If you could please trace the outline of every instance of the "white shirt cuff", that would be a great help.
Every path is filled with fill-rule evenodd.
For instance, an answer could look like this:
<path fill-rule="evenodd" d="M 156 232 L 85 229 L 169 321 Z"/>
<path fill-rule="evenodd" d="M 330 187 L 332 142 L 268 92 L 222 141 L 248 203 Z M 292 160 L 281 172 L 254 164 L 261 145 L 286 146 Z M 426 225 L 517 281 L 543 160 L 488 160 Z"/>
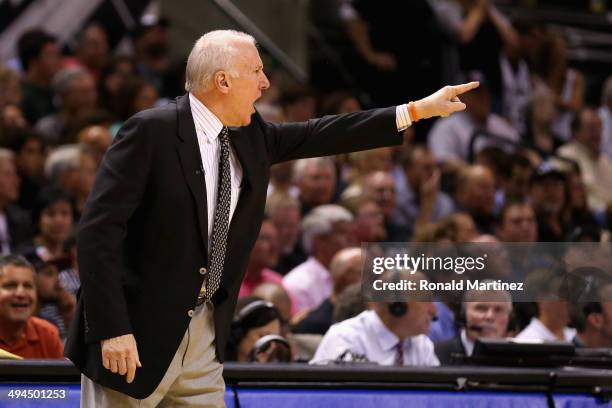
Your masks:
<path fill-rule="evenodd" d="M 403 131 L 409 127 L 410 127 L 412 123 L 410 117 L 408 110 L 408 104 L 403 104 L 396 107 L 396 123 L 398 131 L 399 132 Z"/>

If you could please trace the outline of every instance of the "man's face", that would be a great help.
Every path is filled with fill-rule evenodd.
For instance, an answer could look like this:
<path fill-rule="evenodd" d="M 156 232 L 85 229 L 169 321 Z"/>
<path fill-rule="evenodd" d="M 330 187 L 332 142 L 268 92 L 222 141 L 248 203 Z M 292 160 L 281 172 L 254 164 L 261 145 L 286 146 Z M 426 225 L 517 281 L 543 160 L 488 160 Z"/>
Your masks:
<path fill-rule="evenodd" d="M 42 178 L 44 171 L 45 156 L 42 143 L 39 139 L 31 138 L 25 142 L 22 148 L 18 153 L 16 160 L 19 168 L 22 173 L 31 178 L 36 180 Z"/>
<path fill-rule="evenodd" d="M 385 172 L 381 172 L 379 171 L 368 176 L 366 182 L 366 189 L 367 195 L 377 203 L 382 210 L 385 217 L 390 217 L 396 207 L 396 193 L 394 180 L 391 175 Z"/>
<path fill-rule="evenodd" d="M 233 116 L 231 120 L 230 126 L 247 126 L 251 120 L 251 115 L 255 112 L 254 103 L 261 97 L 262 93 L 265 89 L 269 88 L 270 84 L 263 70 L 263 63 L 255 46 L 250 44 L 240 42 L 235 45 L 241 50 L 235 61 L 235 68 L 238 73 L 237 77 L 229 77 L 228 80 L 230 85 L 228 93 L 228 104 L 233 107 Z"/>
<path fill-rule="evenodd" d="M 533 171 L 533 169 L 529 166 L 524 166 L 514 165 L 512 169 L 512 175 L 505 190 L 506 196 L 511 199 L 520 200 L 524 200 L 529 193 L 529 184 Z"/>
<path fill-rule="evenodd" d="M 436 315 L 437 310 L 435 304 L 432 302 L 410 302 L 408 305 L 408 311 L 404 316 L 405 321 L 412 326 L 414 335 L 423 334 L 428 334 L 431 322 Z"/>
<path fill-rule="evenodd" d="M 272 267 L 278 262 L 278 236 L 277 231 L 274 225 L 271 221 L 264 221 L 262 224 L 261 229 L 251 254 L 250 264 L 254 264 L 257 268 Z"/>
<path fill-rule="evenodd" d="M 95 69 L 103 69 L 108 60 L 109 54 L 109 46 L 106 33 L 100 27 L 92 26 L 87 28 L 84 34 L 83 42 L 79 50 L 80 59 L 87 65 Z"/>
<path fill-rule="evenodd" d="M 466 318 L 466 330 L 468 338 L 472 341 L 479 337 L 494 338 L 502 338 L 506 336 L 511 308 L 511 302 L 494 301 L 490 302 L 465 302 Z"/>
<path fill-rule="evenodd" d="M 7 159 L 0 159 L 0 205 L 4 205 L 16 201 L 19 197 L 19 192 L 20 180 L 17 174 L 13 160 Z"/>
<path fill-rule="evenodd" d="M 384 224 L 384 216 L 379 206 L 374 201 L 368 201 L 361 205 L 357 211 L 355 222 L 355 227 L 357 238 L 362 242 L 370 242 L 381 241 L 386 238 L 387 234 Z"/>
<path fill-rule="evenodd" d="M 319 236 L 315 238 L 316 244 L 317 259 L 331 259 L 337 252 L 354 244 L 354 227 L 352 222 L 339 221 L 334 223 L 333 223 L 331 231 L 327 234 Z"/>
<path fill-rule="evenodd" d="M 529 205 L 513 205 L 506 210 L 502 223 L 498 232 L 498 237 L 505 242 L 535 242 L 537 238 L 537 226 L 534 211 Z"/>
<path fill-rule="evenodd" d="M 48 79 L 51 80 L 55 74 L 59 71 L 60 67 L 60 50 L 58 44 L 53 42 L 50 42 L 43 46 L 39 58 L 36 60 L 37 66 L 41 74 Z"/>
<path fill-rule="evenodd" d="M 57 267 L 53 265 L 46 264 L 37 271 L 35 279 L 38 295 L 41 301 L 54 301 L 58 299 L 60 294 L 61 288 L 59 280 L 59 273 Z"/>
<path fill-rule="evenodd" d="M 558 214 L 561 210 L 565 202 L 565 184 L 562 180 L 552 177 L 547 177 L 545 178 L 534 182 L 531 189 L 531 201 L 536 212 L 541 212 L 552 215 Z"/>
<path fill-rule="evenodd" d="M 483 168 L 483 169 L 474 172 L 470 177 L 468 181 L 461 201 L 464 209 L 477 214 L 492 214 L 494 209 L 495 195 L 495 181 L 491 172 Z"/>
<path fill-rule="evenodd" d="M 67 239 L 72 229 L 73 223 L 73 214 L 71 205 L 67 202 L 63 201 L 58 201 L 50 205 L 43 210 L 40 217 L 40 227 L 41 235 L 53 242 L 62 242 Z"/>
<path fill-rule="evenodd" d="M 307 206 L 313 207 L 319 205 L 330 203 L 333 197 L 335 186 L 335 178 L 334 171 L 330 166 L 322 164 L 310 163 L 304 169 L 304 173 L 299 181 L 300 197 L 301 201 Z"/>
<path fill-rule="evenodd" d="M 88 74 L 77 77 L 73 80 L 68 90 L 63 97 L 62 102 L 63 108 L 70 113 L 85 112 L 91 111 L 96 108 L 97 100 L 97 91 L 96 84 L 92 76 Z"/>
<path fill-rule="evenodd" d="M 36 305 L 36 289 L 34 281 L 34 274 L 31 269 L 24 267 L 19 267 L 7 265 L 0 274 L 0 319 L 6 322 L 15 323 L 25 323 L 29 317 L 33 315 Z"/>
<path fill-rule="evenodd" d="M 276 227 L 278 235 L 279 247 L 282 253 L 286 254 L 292 251 L 299 237 L 301 216 L 298 208 L 280 208 L 272 215 L 271 219 Z"/>
<path fill-rule="evenodd" d="M 418 192 L 422 183 L 431 178 L 436 168 L 435 159 L 429 150 L 418 148 L 414 153 L 413 160 L 410 166 L 406 168 L 406 176 L 413 190 Z"/>

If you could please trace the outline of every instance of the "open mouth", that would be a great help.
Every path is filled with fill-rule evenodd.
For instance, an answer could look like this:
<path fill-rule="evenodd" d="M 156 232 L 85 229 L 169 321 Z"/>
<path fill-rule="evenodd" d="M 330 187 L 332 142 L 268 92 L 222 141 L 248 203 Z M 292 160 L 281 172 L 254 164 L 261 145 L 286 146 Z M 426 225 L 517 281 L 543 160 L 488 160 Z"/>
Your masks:
<path fill-rule="evenodd" d="M 22 312 L 26 311 L 30 308 L 31 304 L 32 303 L 12 303 L 11 306 L 12 309 L 18 311 L 18 312 Z"/>

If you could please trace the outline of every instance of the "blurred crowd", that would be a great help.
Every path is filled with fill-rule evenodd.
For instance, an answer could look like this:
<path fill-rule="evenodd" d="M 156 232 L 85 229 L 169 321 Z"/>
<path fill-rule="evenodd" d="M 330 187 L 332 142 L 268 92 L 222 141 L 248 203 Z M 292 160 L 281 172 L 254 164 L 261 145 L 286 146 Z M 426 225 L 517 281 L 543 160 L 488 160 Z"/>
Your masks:
<path fill-rule="evenodd" d="M 362 242 L 608 242 L 612 221 L 612 76 L 603 83 L 600 104 L 585 103 L 585 74 L 569 65 L 566 39 L 539 21 L 510 21 L 488 0 L 413 0 L 400 6 L 394 0 L 364 1 L 330 1 L 337 37 L 345 37 L 350 45 L 346 58 L 359 89 L 322 83 L 319 66 L 310 85 L 290 83 L 277 66 L 270 73 L 271 87 L 256 107 L 265 120 L 276 122 L 305 121 L 322 115 L 350 113 L 365 108 L 403 103 L 419 98 L 445 84 L 479 80 L 480 88 L 462 97 L 468 110 L 405 130 L 403 146 L 281 163 L 271 168 L 265 219 L 248 262 L 227 354 L 236 361 L 296 361 L 317 363 L 366 361 L 389 365 L 451 365 L 455 354 L 471 355 L 477 337 L 570 341 L 579 347 L 612 348 L 612 280 L 601 280 L 595 301 L 575 306 L 557 298 L 560 277 L 550 270 L 538 275 L 548 289 L 519 318 L 511 294 L 499 290 L 494 301 L 480 291 L 469 291 L 454 302 L 366 302 L 361 294 Z M 116 55 L 111 48 L 103 24 L 87 23 L 68 50 L 53 36 L 37 28 L 21 34 L 16 44 L 17 60 L 0 66 L 0 255 L 0 348 L 26 358 L 60 358 L 66 333 L 72 319 L 80 285 L 76 249 L 76 226 L 103 156 L 124 121 L 137 112 L 164 104 L 182 92 L 182 64 L 170 63 L 167 21 L 160 20 L 141 25 L 131 33 L 132 53 Z"/>

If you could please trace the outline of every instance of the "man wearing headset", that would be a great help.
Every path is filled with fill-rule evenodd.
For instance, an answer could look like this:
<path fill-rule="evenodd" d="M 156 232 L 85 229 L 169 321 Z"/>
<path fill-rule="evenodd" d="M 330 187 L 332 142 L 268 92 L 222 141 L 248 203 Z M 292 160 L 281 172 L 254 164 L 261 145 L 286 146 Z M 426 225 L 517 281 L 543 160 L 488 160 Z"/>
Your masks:
<path fill-rule="evenodd" d="M 426 335 L 429 331 L 429 327 L 436 314 L 436 305 L 430 301 L 417 302 L 374 302 L 370 304 L 370 309 L 363 312 L 355 317 L 333 325 L 324 336 L 310 364 L 323 364 L 342 361 L 353 361 L 357 360 L 373 362 L 383 365 L 410 366 L 436 366 L 440 364 L 434 352 L 434 345 Z M 418 272 L 406 278 L 416 281 L 426 279 L 424 274 Z"/>
<path fill-rule="evenodd" d="M 457 364 L 462 362 L 461 356 L 471 356 L 476 339 L 480 337 L 491 338 L 503 338 L 507 336 L 508 328 L 512 311 L 512 302 L 510 294 L 506 291 L 488 291 L 470 290 L 465 293 L 461 307 L 461 314 L 458 321 L 462 326 L 459 335 L 449 340 L 441 342 L 435 344 L 435 352 L 442 365 Z"/>

